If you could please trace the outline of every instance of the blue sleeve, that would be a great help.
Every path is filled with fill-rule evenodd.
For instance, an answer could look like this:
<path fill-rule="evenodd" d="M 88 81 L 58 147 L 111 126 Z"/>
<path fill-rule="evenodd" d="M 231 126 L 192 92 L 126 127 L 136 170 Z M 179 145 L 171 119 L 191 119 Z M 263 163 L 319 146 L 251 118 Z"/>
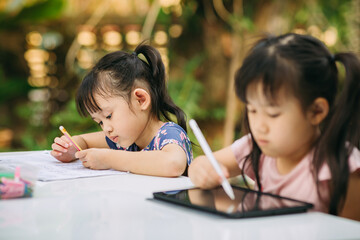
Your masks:
<path fill-rule="evenodd" d="M 174 123 L 170 123 L 162 129 L 156 137 L 155 139 L 153 148 L 159 150 L 160 150 L 165 146 L 168 144 L 176 144 L 180 146 L 185 152 L 187 157 L 187 162 L 189 166 L 190 164 L 193 159 L 192 147 L 191 142 L 185 131 L 178 125 Z"/>

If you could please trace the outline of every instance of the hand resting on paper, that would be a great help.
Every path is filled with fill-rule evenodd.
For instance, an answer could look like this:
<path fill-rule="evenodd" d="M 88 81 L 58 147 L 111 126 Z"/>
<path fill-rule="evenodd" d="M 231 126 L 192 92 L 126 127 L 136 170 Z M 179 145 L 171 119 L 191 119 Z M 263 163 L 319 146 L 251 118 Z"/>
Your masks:
<path fill-rule="evenodd" d="M 106 169 L 110 169 L 112 167 L 103 159 L 107 159 L 103 156 L 110 151 L 113 151 L 108 149 L 90 148 L 92 149 L 88 149 L 80 151 L 75 153 L 75 157 L 81 160 L 83 164 L 83 166 L 92 169 L 102 170 Z"/>

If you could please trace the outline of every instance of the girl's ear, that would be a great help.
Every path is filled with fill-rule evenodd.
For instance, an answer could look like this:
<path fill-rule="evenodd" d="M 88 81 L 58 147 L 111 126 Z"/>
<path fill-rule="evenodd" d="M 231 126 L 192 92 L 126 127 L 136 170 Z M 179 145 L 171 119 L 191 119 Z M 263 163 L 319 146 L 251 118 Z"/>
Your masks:
<path fill-rule="evenodd" d="M 140 109 L 141 110 L 146 110 L 150 107 L 151 103 L 151 99 L 150 95 L 145 89 L 141 88 L 135 88 L 132 93 L 132 97 L 133 97 L 136 103 L 136 104 Z"/>
<path fill-rule="evenodd" d="M 325 98 L 319 97 L 320 98 L 316 98 L 313 103 L 310 107 L 309 114 L 309 119 L 312 125 L 318 125 L 325 119 L 329 112 L 329 106 L 328 102 Z"/>

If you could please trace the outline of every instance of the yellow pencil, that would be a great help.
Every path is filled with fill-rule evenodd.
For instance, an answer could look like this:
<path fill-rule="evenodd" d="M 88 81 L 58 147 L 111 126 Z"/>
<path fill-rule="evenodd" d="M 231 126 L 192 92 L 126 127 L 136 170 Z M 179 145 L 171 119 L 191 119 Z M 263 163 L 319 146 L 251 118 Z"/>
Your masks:
<path fill-rule="evenodd" d="M 59 128 L 62 133 L 70 140 L 78 151 L 81 151 L 82 150 L 79 145 L 75 142 L 71 136 L 63 126 L 60 126 Z"/>

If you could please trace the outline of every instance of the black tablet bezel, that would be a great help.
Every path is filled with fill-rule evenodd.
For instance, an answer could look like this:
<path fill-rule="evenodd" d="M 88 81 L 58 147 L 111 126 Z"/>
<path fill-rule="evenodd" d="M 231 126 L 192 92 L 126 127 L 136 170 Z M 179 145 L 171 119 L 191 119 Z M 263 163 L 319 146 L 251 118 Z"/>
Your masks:
<path fill-rule="evenodd" d="M 154 192 L 153 195 L 154 199 L 164 201 L 183 206 L 212 213 L 230 218 L 244 218 L 257 217 L 279 215 L 298 213 L 303 213 L 312 208 L 313 208 L 313 204 L 302 201 L 269 193 L 261 192 L 240 187 L 232 186 L 235 189 L 246 192 L 253 192 L 257 194 L 270 196 L 279 199 L 287 200 L 296 202 L 302 204 L 301 206 L 295 206 L 278 208 L 263 210 L 255 210 L 243 212 L 228 213 L 204 206 L 192 204 L 175 198 L 174 197 L 175 194 L 171 194 L 172 197 L 168 194 L 165 193 L 171 191 L 158 192 Z M 189 189 L 181 189 L 175 191 L 179 191 L 176 195 L 183 191 L 194 189 L 195 188 Z"/>

